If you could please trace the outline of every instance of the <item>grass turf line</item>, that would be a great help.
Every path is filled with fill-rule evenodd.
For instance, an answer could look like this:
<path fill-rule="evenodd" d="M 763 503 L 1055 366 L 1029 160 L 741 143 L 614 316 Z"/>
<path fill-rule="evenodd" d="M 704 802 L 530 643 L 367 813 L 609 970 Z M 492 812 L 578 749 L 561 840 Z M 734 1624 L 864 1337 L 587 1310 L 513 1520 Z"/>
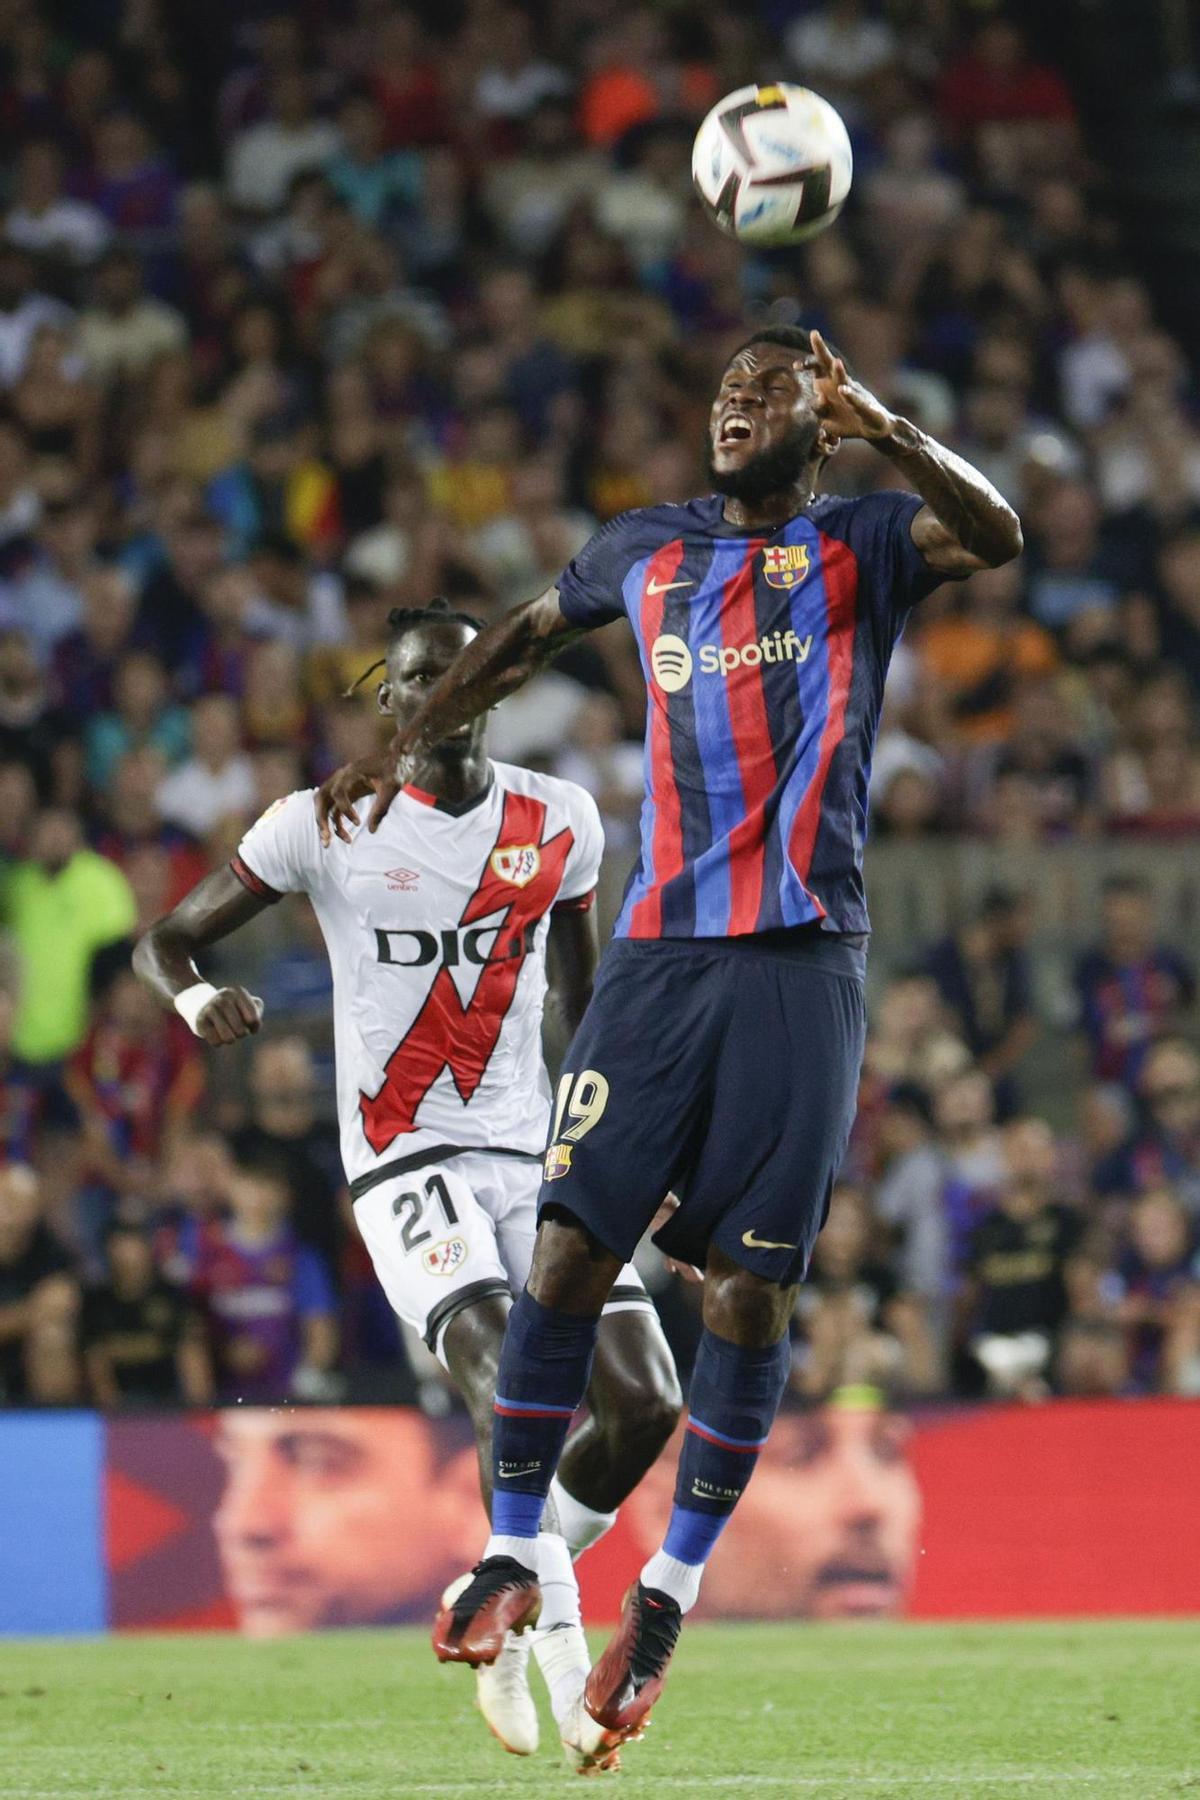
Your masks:
<path fill-rule="evenodd" d="M 1200 1793 L 1200 1620 L 1019 1625 L 697 1626 L 686 1632 L 647 1740 L 629 1747 L 614 1790 L 635 1800 L 725 1794 L 764 1800 L 1017 1800 L 1081 1796 L 1145 1800 Z M 424 1632 L 388 1631 L 255 1643 L 224 1637 L 158 1637 L 26 1643 L 0 1640 L 0 1800 L 373 1800 L 473 1800 L 558 1793 L 578 1785 L 561 1760 L 539 1677 L 533 1673 L 543 1719 L 543 1747 L 536 1759 L 515 1759 L 499 1751 L 473 1708 L 473 1676 L 434 1663 Z"/>

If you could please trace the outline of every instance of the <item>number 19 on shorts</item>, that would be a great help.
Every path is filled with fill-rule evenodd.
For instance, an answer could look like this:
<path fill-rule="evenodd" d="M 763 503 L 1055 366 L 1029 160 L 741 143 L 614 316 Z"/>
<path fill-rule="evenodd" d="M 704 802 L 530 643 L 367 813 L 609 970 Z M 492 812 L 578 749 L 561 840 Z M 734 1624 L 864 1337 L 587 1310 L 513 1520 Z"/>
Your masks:
<path fill-rule="evenodd" d="M 570 1170 L 573 1146 L 600 1122 L 608 1102 L 610 1089 L 607 1079 L 598 1071 L 587 1069 L 577 1073 L 565 1071 L 559 1080 L 551 1142 L 545 1157 L 543 1173 L 546 1182 L 562 1177 Z"/>

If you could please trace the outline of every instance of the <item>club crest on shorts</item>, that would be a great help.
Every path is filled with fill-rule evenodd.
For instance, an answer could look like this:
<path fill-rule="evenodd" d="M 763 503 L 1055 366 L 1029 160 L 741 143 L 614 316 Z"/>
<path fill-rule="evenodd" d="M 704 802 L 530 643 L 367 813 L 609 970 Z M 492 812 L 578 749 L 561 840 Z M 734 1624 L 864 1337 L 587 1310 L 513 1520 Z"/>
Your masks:
<path fill-rule="evenodd" d="M 426 1248 L 422 1254 L 422 1263 L 427 1273 L 434 1276 L 443 1277 L 453 1274 L 467 1259 L 468 1249 L 463 1238 L 456 1236 Z"/>
<path fill-rule="evenodd" d="M 569 1143 L 558 1143 L 550 1146 L 545 1154 L 543 1168 L 543 1179 L 548 1182 L 565 1175 L 570 1169 L 573 1145 Z"/>
<path fill-rule="evenodd" d="M 520 888 L 527 886 L 539 872 L 541 859 L 538 847 L 533 844 L 499 847 L 491 854 L 490 865 L 494 873 L 502 880 Z"/>
<path fill-rule="evenodd" d="M 804 544 L 788 545 L 768 545 L 763 551 L 763 573 L 768 585 L 778 589 L 789 590 L 801 582 L 808 573 L 810 564 L 808 545 Z"/>

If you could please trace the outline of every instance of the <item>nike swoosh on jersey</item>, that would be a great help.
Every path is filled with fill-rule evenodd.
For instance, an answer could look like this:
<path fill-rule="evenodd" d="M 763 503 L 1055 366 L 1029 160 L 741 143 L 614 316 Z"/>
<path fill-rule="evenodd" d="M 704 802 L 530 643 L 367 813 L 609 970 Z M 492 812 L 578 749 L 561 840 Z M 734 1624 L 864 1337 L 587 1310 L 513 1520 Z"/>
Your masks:
<path fill-rule="evenodd" d="M 664 583 L 652 578 L 647 587 L 647 595 L 656 596 L 677 589 L 695 585 L 695 581 L 689 580 L 668 582 Z"/>
<path fill-rule="evenodd" d="M 541 1462 L 533 1462 L 519 1467 L 509 1468 L 502 1467 L 497 1470 L 497 1474 L 500 1479 L 514 1479 L 529 1475 L 541 1469 Z"/>
<path fill-rule="evenodd" d="M 746 1230 L 742 1236 L 742 1242 L 746 1247 L 756 1249 L 795 1249 L 799 1246 L 795 1244 L 762 1240 L 756 1237 L 752 1230 Z"/>

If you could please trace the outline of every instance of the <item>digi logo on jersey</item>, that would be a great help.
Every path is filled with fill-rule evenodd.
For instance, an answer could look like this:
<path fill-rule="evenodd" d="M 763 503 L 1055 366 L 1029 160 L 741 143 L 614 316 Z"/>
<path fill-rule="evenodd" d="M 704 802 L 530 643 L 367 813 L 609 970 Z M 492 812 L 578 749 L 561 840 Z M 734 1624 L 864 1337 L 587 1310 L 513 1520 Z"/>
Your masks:
<path fill-rule="evenodd" d="M 457 967 L 464 963 L 480 967 L 522 958 L 534 948 L 539 920 L 527 921 L 521 931 L 504 933 L 504 927 L 495 925 L 443 930 L 439 933 L 415 928 L 376 928 L 377 960 L 382 964 L 405 968 L 427 967 L 439 961 L 442 968 Z"/>

